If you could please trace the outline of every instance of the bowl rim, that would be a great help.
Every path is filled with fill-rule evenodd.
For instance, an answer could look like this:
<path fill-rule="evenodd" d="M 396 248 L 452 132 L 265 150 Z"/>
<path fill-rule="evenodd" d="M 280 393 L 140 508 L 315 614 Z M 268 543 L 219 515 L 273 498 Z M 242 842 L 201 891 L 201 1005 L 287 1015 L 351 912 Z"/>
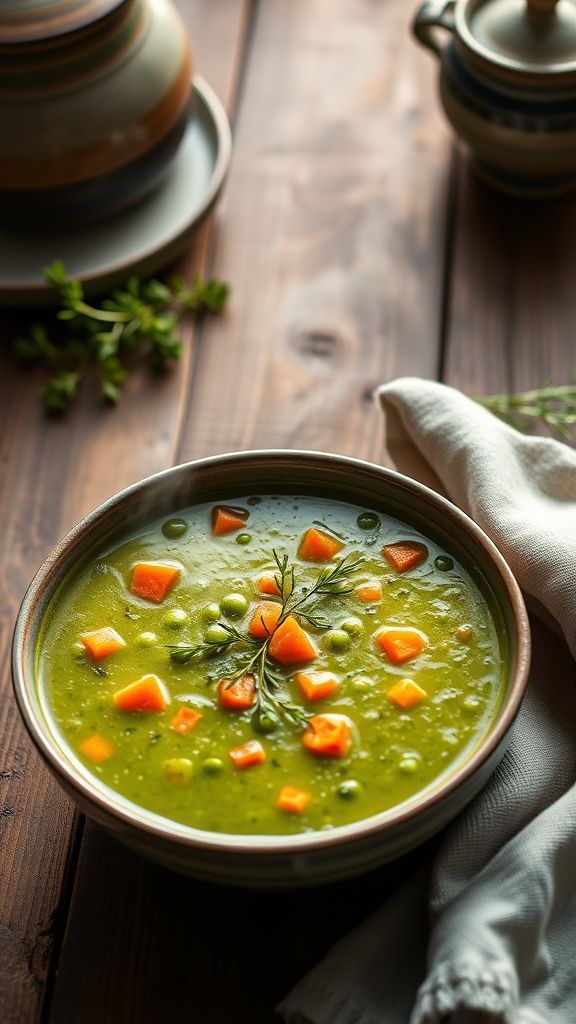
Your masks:
<path fill-rule="evenodd" d="M 206 852 L 233 852 L 234 856 L 269 854 L 311 853 L 388 832 L 433 809 L 467 781 L 495 752 L 511 727 L 518 711 L 527 683 L 531 648 L 529 620 L 520 588 L 510 568 L 495 544 L 469 516 L 449 500 L 429 487 L 395 470 L 358 458 L 313 450 L 272 448 L 230 452 L 181 463 L 132 483 L 101 502 L 78 521 L 51 550 L 32 579 L 23 598 L 14 627 L 12 647 L 12 676 L 14 693 L 22 719 L 37 749 L 67 791 L 72 792 L 80 806 L 94 805 L 106 816 L 113 816 L 123 825 L 147 834 L 152 839 L 166 841 Z M 513 623 L 510 639 L 516 662 L 508 691 L 486 734 L 478 740 L 472 751 L 461 763 L 408 802 L 332 830 L 286 835 L 222 833 L 200 830 L 150 812 L 112 790 L 94 777 L 76 772 L 60 751 L 55 740 L 49 741 L 49 724 L 38 721 L 30 693 L 38 694 L 35 675 L 29 681 L 26 669 L 26 654 L 39 600 L 51 583 L 52 572 L 74 551 L 86 532 L 131 497 L 154 485 L 206 467 L 224 466 L 246 460 L 302 460 L 376 474 L 388 483 L 436 505 L 439 511 L 458 521 L 497 571 L 509 602 Z M 119 800 L 109 799 L 104 789 Z"/>

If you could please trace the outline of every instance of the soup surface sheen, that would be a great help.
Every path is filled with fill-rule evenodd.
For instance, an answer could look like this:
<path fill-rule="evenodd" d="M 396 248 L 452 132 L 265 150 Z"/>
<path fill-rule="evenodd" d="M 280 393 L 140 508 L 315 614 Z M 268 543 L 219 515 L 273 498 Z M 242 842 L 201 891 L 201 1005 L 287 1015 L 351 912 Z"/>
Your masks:
<path fill-rule="evenodd" d="M 469 572 L 438 546 L 394 518 L 337 501 L 307 497 L 268 496 L 233 500 L 242 524 L 216 537 L 211 530 L 212 503 L 177 512 L 178 520 L 161 520 L 105 553 L 64 584 L 48 610 L 38 650 L 38 674 L 43 702 L 59 734 L 87 771 L 127 799 L 163 817 L 207 831 L 246 834 L 289 834 L 329 829 L 388 810 L 414 797 L 462 760 L 487 731 L 503 692 L 507 653 L 503 628 Z M 270 635 L 197 650 L 187 663 L 177 662 L 206 641 L 233 639 L 232 629 L 245 636 L 253 620 L 264 625 L 256 608 L 263 600 L 283 609 L 280 595 L 260 592 L 262 576 L 280 579 L 274 553 L 288 558 L 286 599 L 294 566 L 292 606 L 345 560 L 341 582 L 304 600 L 292 617 L 317 653 L 312 661 L 288 662 L 269 656 Z M 136 563 L 160 563 L 179 570 L 167 594 L 158 603 L 133 593 Z M 151 674 L 165 709 L 126 710 L 113 695 Z M 226 707 L 231 688 L 217 684 L 238 674 L 256 654 L 252 673 L 253 704 L 245 710 Z M 308 718 L 329 715 L 341 746 L 312 749 L 303 742 Z M 401 628 L 422 641 L 422 648 L 396 664 L 378 641 Z M 301 541 L 311 527 L 343 546 L 328 561 L 310 561 Z M 126 645 L 102 657 L 93 657 L 81 636 L 111 626 Z M 422 561 L 407 569 L 392 566 L 382 548 L 404 542 L 421 547 Z M 231 758 L 230 751 L 257 740 L 266 760 L 243 767 Z M 302 690 L 311 671 L 313 684 L 328 682 L 329 695 L 310 701 Z M 325 739 L 322 722 L 307 732 Z M 409 688 L 391 689 L 402 680 L 410 680 Z M 260 672 L 264 664 L 270 674 L 263 685 Z M 395 703 L 394 696 L 411 701 L 411 707 Z"/>

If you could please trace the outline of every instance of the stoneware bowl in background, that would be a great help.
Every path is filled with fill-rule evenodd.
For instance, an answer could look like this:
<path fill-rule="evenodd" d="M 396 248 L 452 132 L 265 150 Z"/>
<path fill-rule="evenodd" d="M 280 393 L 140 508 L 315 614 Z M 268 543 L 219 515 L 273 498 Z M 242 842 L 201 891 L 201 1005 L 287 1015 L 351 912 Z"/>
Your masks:
<path fill-rule="evenodd" d="M 427 0 L 416 14 L 413 26 L 417 40 L 440 59 L 440 94 L 444 110 L 456 133 L 469 148 L 476 170 L 488 183 L 505 192 L 531 198 L 558 195 L 576 187 L 576 0 Z"/>
<path fill-rule="evenodd" d="M 192 69 L 191 52 L 186 30 L 171 0 L 0 0 L 0 214 L 13 220 L 36 223 L 38 218 L 65 225 L 72 220 L 98 218 L 137 201 L 159 184 L 176 151 L 187 122 Z"/>
<path fill-rule="evenodd" d="M 13 676 L 17 702 L 30 735 L 56 778 L 89 817 L 140 853 L 171 868 L 212 881 L 255 886 L 286 886 L 326 882 L 368 870 L 409 850 L 446 824 L 483 786 L 504 753 L 525 686 L 529 663 L 530 640 L 526 613 L 520 592 L 509 568 L 493 544 L 465 514 L 431 490 L 396 473 L 359 460 L 313 452 L 261 451 L 219 456 L 176 467 L 127 488 L 87 515 L 53 550 L 34 579 L 24 599 L 15 628 L 13 651 Z M 352 824 L 326 831 L 287 836 L 231 835 L 201 831 L 164 819 L 136 806 L 109 789 L 73 757 L 44 710 L 36 674 L 36 652 L 44 613 L 61 584 L 78 566 L 147 523 L 199 502 L 231 500 L 247 493 L 320 495 L 384 511 L 411 525 L 455 555 L 489 589 L 501 620 L 510 652 L 504 695 L 483 738 L 439 779 L 409 803 Z"/>

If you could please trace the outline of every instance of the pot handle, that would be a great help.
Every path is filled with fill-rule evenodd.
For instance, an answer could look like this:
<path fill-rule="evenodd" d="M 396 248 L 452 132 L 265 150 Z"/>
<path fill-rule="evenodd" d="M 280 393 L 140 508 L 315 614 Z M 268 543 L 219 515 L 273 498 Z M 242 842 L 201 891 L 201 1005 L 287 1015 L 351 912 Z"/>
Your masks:
<path fill-rule="evenodd" d="M 452 33 L 454 26 L 452 13 L 456 5 L 456 0 L 426 0 L 419 9 L 413 20 L 412 29 L 417 40 L 436 55 L 441 57 L 442 47 L 437 38 L 434 29 L 443 28 Z"/>

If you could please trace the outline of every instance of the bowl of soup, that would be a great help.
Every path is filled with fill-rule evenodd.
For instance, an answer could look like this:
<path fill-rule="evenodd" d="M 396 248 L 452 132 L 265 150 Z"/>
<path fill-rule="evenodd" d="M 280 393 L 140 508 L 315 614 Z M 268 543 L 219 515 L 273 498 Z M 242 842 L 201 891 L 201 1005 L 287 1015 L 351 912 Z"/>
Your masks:
<path fill-rule="evenodd" d="M 24 722 L 49 768 L 85 813 L 130 846 L 164 865 L 208 880 L 257 886 L 299 885 L 333 880 L 368 870 L 407 851 L 441 828 L 476 795 L 502 757 L 526 682 L 530 641 L 525 606 L 512 573 L 494 545 L 466 515 L 433 491 L 397 473 L 359 460 L 313 452 L 262 451 L 224 455 L 178 466 L 125 489 L 90 513 L 54 548 L 29 587 L 16 623 L 13 651 L 14 690 Z"/>

